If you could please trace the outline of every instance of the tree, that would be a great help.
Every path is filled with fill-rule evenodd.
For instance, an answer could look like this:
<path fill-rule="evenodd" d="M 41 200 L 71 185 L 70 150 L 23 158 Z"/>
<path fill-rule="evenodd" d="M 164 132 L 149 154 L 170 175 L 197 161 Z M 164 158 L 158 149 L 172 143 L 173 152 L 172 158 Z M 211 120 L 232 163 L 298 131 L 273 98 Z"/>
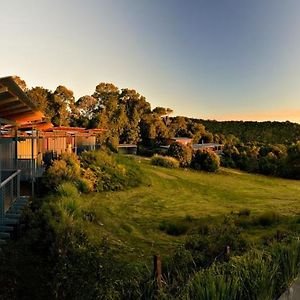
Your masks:
<path fill-rule="evenodd" d="M 50 106 L 50 99 L 52 95 L 51 91 L 42 87 L 34 87 L 26 92 L 28 97 L 29 97 L 39 110 L 43 112 L 45 115 L 51 119 L 55 114 L 55 110 Z"/>
<path fill-rule="evenodd" d="M 213 152 L 209 151 L 207 151 L 197 150 L 194 154 L 191 163 L 191 167 L 196 170 L 202 170 L 210 172 L 214 172 L 218 170 L 220 166 L 220 159 L 218 155 Z"/>
<path fill-rule="evenodd" d="M 158 115 L 154 114 L 147 114 L 143 116 L 139 126 L 140 127 L 141 139 L 144 145 L 152 146 L 156 144 L 159 144 L 165 140 L 165 139 L 170 137 L 169 131 L 167 127 L 163 121 Z"/>
<path fill-rule="evenodd" d="M 192 148 L 189 146 L 187 146 L 177 142 L 171 144 L 167 152 L 167 155 L 176 158 L 179 162 L 181 167 L 187 167 L 190 165 L 192 157 Z"/>
<path fill-rule="evenodd" d="M 151 111 L 150 103 L 147 102 L 145 97 L 141 95 L 134 90 L 130 89 L 122 89 L 121 93 L 119 96 L 119 106 L 125 107 L 125 111 L 127 118 L 127 125 L 120 138 L 122 142 L 129 143 L 137 143 L 140 139 L 140 129 L 139 124 L 141 120 L 144 115 L 150 113 Z"/>
<path fill-rule="evenodd" d="M 169 108 L 159 107 L 157 107 L 153 109 L 152 112 L 153 113 L 158 115 L 162 117 L 163 116 L 169 116 L 172 112 L 173 114 L 173 110 Z"/>
<path fill-rule="evenodd" d="M 86 95 L 78 99 L 78 100 L 75 104 L 77 112 L 76 121 L 77 125 L 82 126 L 88 128 L 93 128 L 95 124 L 95 122 L 97 118 L 97 114 L 99 113 L 99 108 L 97 99 L 92 96 L 90 96 Z"/>
<path fill-rule="evenodd" d="M 287 158 L 286 163 L 287 173 L 288 177 L 298 179 L 300 179 L 300 141 L 298 141 L 298 142 L 289 147 L 287 151 Z"/>
<path fill-rule="evenodd" d="M 70 124 L 71 118 L 72 118 L 77 114 L 76 111 L 75 101 L 74 96 L 72 91 L 63 86 L 58 86 L 54 92 L 51 96 L 49 100 L 50 100 L 48 105 L 54 113 L 51 120 L 54 125 L 59 126 L 67 126 Z"/>

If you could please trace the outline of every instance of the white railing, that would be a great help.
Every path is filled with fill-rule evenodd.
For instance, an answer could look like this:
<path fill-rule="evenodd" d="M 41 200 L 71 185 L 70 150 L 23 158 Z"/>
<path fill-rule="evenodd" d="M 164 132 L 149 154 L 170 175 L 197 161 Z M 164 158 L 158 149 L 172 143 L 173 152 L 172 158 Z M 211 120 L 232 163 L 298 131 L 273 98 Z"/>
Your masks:
<path fill-rule="evenodd" d="M 6 178 L 1 182 L 0 187 L 0 224 L 2 224 L 4 220 L 5 216 L 7 212 L 12 206 L 16 200 L 20 199 L 20 182 L 21 170 L 16 170 L 18 171 L 13 170 L 15 171 L 3 171 L 1 175 L 5 175 Z"/>

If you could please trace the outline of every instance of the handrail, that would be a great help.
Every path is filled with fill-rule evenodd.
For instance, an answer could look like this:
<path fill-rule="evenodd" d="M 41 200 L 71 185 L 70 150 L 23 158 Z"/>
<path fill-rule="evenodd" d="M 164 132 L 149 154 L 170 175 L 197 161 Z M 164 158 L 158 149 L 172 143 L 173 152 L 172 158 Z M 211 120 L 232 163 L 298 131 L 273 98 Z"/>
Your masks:
<path fill-rule="evenodd" d="M 22 172 L 20 171 L 22 170 L 18 170 L 15 172 L 7 178 L 2 182 L 1 181 L 0 188 L 0 189 L 8 183 L 15 177 Z"/>

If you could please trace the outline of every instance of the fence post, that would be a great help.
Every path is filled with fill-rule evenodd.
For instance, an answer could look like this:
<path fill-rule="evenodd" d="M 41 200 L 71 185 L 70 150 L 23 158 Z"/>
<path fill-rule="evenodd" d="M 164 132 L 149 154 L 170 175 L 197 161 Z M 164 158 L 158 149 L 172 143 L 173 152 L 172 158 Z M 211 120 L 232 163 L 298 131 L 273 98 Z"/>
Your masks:
<path fill-rule="evenodd" d="M 229 259 L 231 250 L 229 245 L 228 244 L 225 248 L 225 256 L 228 260 Z"/>
<path fill-rule="evenodd" d="M 161 289 L 162 283 L 162 272 L 161 263 L 161 259 L 160 255 L 155 255 L 153 256 L 154 276 L 157 286 L 158 290 Z"/>

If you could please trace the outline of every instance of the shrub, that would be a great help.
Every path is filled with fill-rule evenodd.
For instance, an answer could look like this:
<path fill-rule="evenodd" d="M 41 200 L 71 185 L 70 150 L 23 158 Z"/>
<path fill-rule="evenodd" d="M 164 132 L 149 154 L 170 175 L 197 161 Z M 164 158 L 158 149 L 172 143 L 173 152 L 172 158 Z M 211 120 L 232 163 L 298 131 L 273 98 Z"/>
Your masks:
<path fill-rule="evenodd" d="M 238 213 L 239 216 L 250 216 L 251 210 L 247 208 L 243 208 L 245 209 L 241 209 Z"/>
<path fill-rule="evenodd" d="M 46 171 L 43 177 L 43 182 L 46 187 L 51 190 L 56 189 L 61 182 L 67 181 L 76 182 L 81 177 L 81 173 L 80 162 L 78 158 L 75 154 L 63 153 L 59 160 L 55 160 L 52 164 Z"/>
<path fill-rule="evenodd" d="M 168 168 L 178 168 L 179 166 L 179 161 L 176 159 L 172 157 L 167 156 L 155 155 L 151 158 L 151 164 L 154 165 L 160 166 Z"/>
<path fill-rule="evenodd" d="M 79 195 L 78 192 L 78 191 L 75 185 L 69 182 L 66 182 L 61 184 L 57 187 L 57 191 L 60 196 L 70 197 L 77 197 Z"/>
<path fill-rule="evenodd" d="M 181 222 L 177 222 L 177 223 L 174 222 L 162 221 L 159 226 L 159 229 L 166 232 L 168 234 L 174 236 L 178 236 L 184 234 L 188 231 L 188 226 L 185 224 Z"/>
<path fill-rule="evenodd" d="M 181 167 L 187 167 L 190 165 L 192 157 L 192 148 L 189 146 L 187 146 L 177 142 L 171 144 L 167 152 L 167 155 L 173 157 L 179 161 Z"/>
<path fill-rule="evenodd" d="M 262 226 L 270 226 L 274 224 L 278 223 L 278 222 L 280 218 L 279 214 L 275 212 L 271 211 L 267 211 L 263 213 L 256 218 L 255 223 Z"/>
<path fill-rule="evenodd" d="M 209 151 L 207 151 L 197 150 L 194 154 L 192 159 L 191 166 L 194 169 L 198 170 L 202 170 L 210 172 L 214 172 L 218 170 L 220 166 L 220 159 L 218 155 L 213 152 Z"/>

